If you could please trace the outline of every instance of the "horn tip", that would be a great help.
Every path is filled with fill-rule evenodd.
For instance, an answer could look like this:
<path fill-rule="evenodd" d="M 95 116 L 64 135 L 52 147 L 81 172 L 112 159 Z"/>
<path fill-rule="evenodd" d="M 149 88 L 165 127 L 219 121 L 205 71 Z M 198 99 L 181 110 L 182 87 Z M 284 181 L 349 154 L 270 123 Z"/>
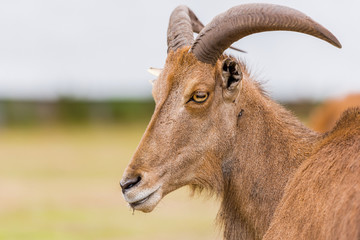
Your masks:
<path fill-rule="evenodd" d="M 336 39 L 332 39 L 334 40 L 331 42 L 332 45 L 340 49 L 342 48 L 342 44 Z"/>
<path fill-rule="evenodd" d="M 329 43 L 336 47 L 340 49 L 342 48 L 342 44 L 340 42 L 335 36 L 331 34 L 329 38 L 327 40 Z"/>

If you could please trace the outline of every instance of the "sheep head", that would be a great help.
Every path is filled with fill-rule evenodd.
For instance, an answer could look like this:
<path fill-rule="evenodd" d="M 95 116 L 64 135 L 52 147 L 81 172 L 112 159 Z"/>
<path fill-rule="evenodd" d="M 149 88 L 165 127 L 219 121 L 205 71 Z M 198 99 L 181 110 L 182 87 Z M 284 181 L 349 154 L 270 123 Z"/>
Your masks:
<path fill-rule="evenodd" d="M 125 171 L 123 178 L 120 183 L 126 200 L 133 209 L 145 212 L 150 212 L 166 194 L 183 186 L 188 185 L 203 188 L 208 188 L 218 192 L 222 192 L 222 160 L 230 157 L 235 144 L 237 126 L 242 113 L 241 105 L 242 87 L 242 82 L 247 80 L 249 76 L 241 62 L 222 54 L 234 42 L 248 35 L 259 32 L 281 30 L 301 32 L 324 40 L 340 48 L 341 46 L 337 39 L 326 29 L 299 11 L 282 6 L 266 4 L 247 4 L 234 7 L 214 18 L 209 24 L 204 27 L 191 10 L 184 6 L 177 7 L 171 14 L 168 31 L 168 56 L 163 70 L 153 85 L 153 94 L 156 104 L 153 116 L 131 161 Z M 197 38 L 193 40 L 193 32 L 199 32 Z"/>

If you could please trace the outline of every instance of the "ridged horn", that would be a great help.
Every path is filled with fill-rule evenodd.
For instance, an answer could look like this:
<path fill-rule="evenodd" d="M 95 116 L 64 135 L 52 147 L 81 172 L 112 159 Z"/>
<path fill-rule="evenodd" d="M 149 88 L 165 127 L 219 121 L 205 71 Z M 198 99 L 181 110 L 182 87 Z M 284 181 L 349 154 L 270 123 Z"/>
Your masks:
<path fill-rule="evenodd" d="M 182 5 L 175 8 L 171 14 L 168 27 L 167 36 L 168 52 L 171 50 L 175 51 L 177 49 L 184 46 L 192 46 L 194 41 L 193 32 L 199 33 L 204 26 L 198 19 L 196 16 L 187 6 Z"/>
<path fill-rule="evenodd" d="M 335 46 L 341 49 L 341 45 L 334 35 L 325 28 L 298 10 L 283 6 L 268 4 L 245 4 L 236 6 L 217 16 L 207 25 L 201 30 L 192 46 L 191 50 L 200 61 L 211 64 L 215 64 L 218 58 L 222 55 L 223 51 L 229 47 L 232 43 L 242 38 L 255 33 L 280 30 L 287 31 L 293 31 L 308 34 L 326 41 Z"/>

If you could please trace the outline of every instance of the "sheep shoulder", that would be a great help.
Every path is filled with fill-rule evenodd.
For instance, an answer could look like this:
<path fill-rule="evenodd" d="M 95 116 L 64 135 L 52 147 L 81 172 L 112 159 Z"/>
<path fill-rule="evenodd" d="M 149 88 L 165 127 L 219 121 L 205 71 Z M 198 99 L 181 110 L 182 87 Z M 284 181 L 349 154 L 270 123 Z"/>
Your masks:
<path fill-rule="evenodd" d="M 278 206 L 264 239 L 360 239 L 360 108 L 353 108 L 343 113 L 333 130 L 323 135 L 316 146 L 315 145 L 313 155 L 304 161 L 287 184 L 283 197 Z"/>

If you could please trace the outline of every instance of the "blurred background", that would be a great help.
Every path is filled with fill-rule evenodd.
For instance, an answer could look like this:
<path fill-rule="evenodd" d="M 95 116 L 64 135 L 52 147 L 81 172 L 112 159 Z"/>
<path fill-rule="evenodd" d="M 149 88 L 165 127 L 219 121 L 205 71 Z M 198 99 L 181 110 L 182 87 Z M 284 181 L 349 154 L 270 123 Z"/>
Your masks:
<path fill-rule="evenodd" d="M 195 196 L 191 198 L 188 189 L 181 189 L 167 196 L 151 214 L 145 214 L 131 211 L 123 199 L 118 182 L 140 139 L 154 108 L 149 81 L 154 78 L 145 71 L 150 67 L 162 68 L 166 58 L 166 35 L 168 20 L 172 10 L 180 4 L 187 4 L 205 25 L 216 15 L 238 4 L 256 2 L 231 0 L 217 1 L 177 1 L 154 0 L 150 1 L 82 0 L 0 0 L 0 235 L 0 239 L 217 239 L 221 238 L 214 221 L 219 203 L 214 199 Z M 337 1 L 333 0 L 301 1 L 261 0 L 265 2 L 286 5 L 304 12 L 323 25 L 338 37 L 343 46 L 340 50 L 322 41 L 309 36 L 287 32 L 265 33 L 250 36 L 234 44 L 249 53 L 227 52 L 245 60 L 254 74 L 271 96 L 296 114 L 306 124 L 316 130 L 324 132 L 331 128 L 343 110 L 350 106 L 360 105 L 359 55 L 360 29 L 356 26 L 360 21 L 360 2 L 355 0 Z"/>

